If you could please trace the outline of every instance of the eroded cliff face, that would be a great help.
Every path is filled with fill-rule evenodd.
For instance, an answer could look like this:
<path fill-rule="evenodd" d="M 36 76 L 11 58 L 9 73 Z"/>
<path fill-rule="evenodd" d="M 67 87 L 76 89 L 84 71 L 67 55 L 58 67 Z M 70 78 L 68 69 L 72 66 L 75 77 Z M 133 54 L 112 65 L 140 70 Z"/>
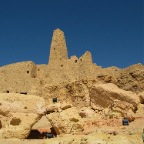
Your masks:
<path fill-rule="evenodd" d="M 33 95 L 36 97 L 42 97 L 45 102 L 45 112 L 43 112 L 48 119 L 52 126 L 54 127 L 58 134 L 68 134 L 85 133 L 89 126 L 92 127 L 97 127 L 101 126 L 101 122 L 96 119 L 104 119 L 102 118 L 111 119 L 118 119 L 124 116 L 128 117 L 129 120 L 132 121 L 137 117 L 142 117 L 143 113 L 142 111 L 143 107 L 144 99 L 143 95 L 144 87 L 144 65 L 140 64 L 133 65 L 129 67 L 124 69 L 120 69 L 116 67 L 103 68 L 97 65 L 92 62 L 92 57 L 91 53 L 87 51 L 79 58 L 73 56 L 69 59 L 66 45 L 64 33 L 60 29 L 56 29 L 53 34 L 48 65 L 37 65 L 30 61 L 25 62 L 21 62 L 0 67 L 0 81 L 1 79 L 0 88 L 0 102 L 3 101 L 5 95 L 7 98 L 7 92 L 12 98 L 15 94 L 17 99 L 22 96 L 28 97 L 32 97 L 29 95 Z M 37 120 L 41 118 L 42 115 L 36 114 L 36 118 L 32 121 L 25 135 L 28 135 L 32 126 Z M 8 115 L 4 116 L 0 113 L 0 118 L 9 120 L 13 117 Z M 52 104 L 52 98 L 58 97 L 58 104 Z M 110 125 L 111 122 L 104 122 L 104 125 Z M 26 112 L 20 111 L 22 118 L 25 113 Z M 17 114 L 13 114 L 16 118 L 20 118 Z M 5 111 L 1 108 L 4 104 L 0 106 L 0 111 Z M 12 102 L 9 107 L 15 107 Z M 0 128 L 0 132 L 6 134 L 1 130 L 4 127 Z M 78 116 L 76 118 L 72 117 L 72 115 Z M 71 115 L 71 109 L 73 113 Z M 10 100 L 5 100 L 6 102 Z M 63 117 L 58 116 L 62 115 Z M 80 124 L 83 123 L 84 125 Z"/>

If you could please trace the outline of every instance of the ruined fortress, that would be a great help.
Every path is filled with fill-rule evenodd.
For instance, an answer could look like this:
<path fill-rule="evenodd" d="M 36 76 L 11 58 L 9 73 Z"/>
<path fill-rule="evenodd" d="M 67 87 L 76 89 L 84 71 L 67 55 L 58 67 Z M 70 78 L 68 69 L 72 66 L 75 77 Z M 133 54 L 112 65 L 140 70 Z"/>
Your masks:
<path fill-rule="evenodd" d="M 92 62 L 92 57 L 90 52 L 86 52 L 79 58 L 72 56 L 68 60 L 68 53 L 66 45 L 64 33 L 60 29 L 56 29 L 53 34 L 50 50 L 50 53 L 48 65 L 37 65 L 31 61 L 24 62 L 20 62 L 0 67 L 0 78 L 1 82 L 0 87 L 0 92 L 5 93 L 12 93 L 29 94 L 38 95 L 43 97 L 47 99 L 51 97 L 51 93 L 55 92 L 55 96 L 59 97 L 61 95 L 66 95 L 64 94 L 73 90 L 75 83 L 79 83 L 79 85 L 83 85 L 90 88 L 92 84 L 97 83 L 113 83 L 123 89 L 127 90 L 131 90 L 135 92 L 141 92 L 144 88 L 144 84 L 143 80 L 144 76 L 144 66 L 141 64 L 134 65 L 124 69 L 120 69 L 116 67 L 111 67 L 103 69 Z M 63 92 L 57 92 L 64 87 Z"/>
<path fill-rule="evenodd" d="M 53 34 L 48 65 L 36 65 L 33 61 L 20 62 L 0 67 L 0 139 L 15 138 L 27 138 L 32 130 L 35 123 L 41 121 L 43 123 L 48 122 L 48 126 L 54 129 L 57 135 L 70 134 L 80 134 L 91 133 L 90 128 L 93 131 L 102 124 L 108 126 L 112 126 L 112 128 L 117 129 L 113 126 L 121 126 L 121 117 L 126 116 L 128 117 L 130 121 L 134 121 L 138 116 L 143 118 L 144 112 L 144 66 L 141 64 L 136 64 L 124 69 L 120 69 L 114 66 L 106 68 L 101 67 L 92 62 L 92 58 L 91 53 L 87 51 L 79 58 L 75 56 L 68 57 L 68 53 L 66 45 L 64 33 L 60 29 L 56 29 Z M 54 104 L 52 102 L 52 98 L 56 98 L 58 98 L 58 103 Z M 43 122 L 42 117 L 45 118 Z"/>

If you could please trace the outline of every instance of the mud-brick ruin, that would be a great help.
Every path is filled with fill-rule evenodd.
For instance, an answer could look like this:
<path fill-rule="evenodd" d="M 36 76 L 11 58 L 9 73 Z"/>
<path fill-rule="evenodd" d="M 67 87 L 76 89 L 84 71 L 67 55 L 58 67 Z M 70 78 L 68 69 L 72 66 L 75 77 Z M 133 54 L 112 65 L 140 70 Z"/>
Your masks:
<path fill-rule="evenodd" d="M 127 68 L 121 69 L 113 66 L 106 68 L 99 66 L 92 62 L 92 57 L 91 53 L 87 51 L 79 58 L 75 56 L 68 57 L 68 53 L 64 33 L 59 29 L 54 30 L 54 31 L 50 48 L 50 54 L 48 64 L 36 65 L 33 61 L 20 62 L 0 67 L 0 138 L 28 138 L 32 129 L 37 129 L 42 132 L 51 128 L 55 131 L 56 135 L 74 134 L 85 134 L 86 132 L 91 126 L 96 128 L 99 124 L 99 119 L 108 119 L 115 118 L 115 123 L 109 122 L 109 125 L 117 125 L 119 118 L 126 116 L 128 117 L 130 121 L 134 121 L 137 117 L 141 117 L 144 113 L 142 110 L 144 102 L 144 65 L 138 63 Z M 53 98 L 57 98 L 58 102 L 53 104 L 52 100 Z M 40 121 L 44 121 L 45 125 L 42 126 Z M 89 121 L 93 121 L 94 122 L 90 124 Z M 48 128 L 44 129 L 46 124 Z"/>

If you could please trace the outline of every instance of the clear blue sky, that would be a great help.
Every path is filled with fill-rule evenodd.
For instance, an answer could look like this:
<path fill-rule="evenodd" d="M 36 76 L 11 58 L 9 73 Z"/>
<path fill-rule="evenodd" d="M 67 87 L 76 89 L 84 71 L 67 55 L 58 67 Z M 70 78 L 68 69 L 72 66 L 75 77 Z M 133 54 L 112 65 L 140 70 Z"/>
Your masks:
<path fill-rule="evenodd" d="M 52 35 L 54 29 L 59 28 L 65 32 L 66 39 L 69 56 L 75 55 L 79 57 L 86 51 L 91 51 L 93 58 L 93 62 L 103 67 L 116 66 L 122 68 L 126 67 L 133 64 L 140 63 L 144 63 L 144 0 L 0 0 L 0 66 L 17 62 L 26 61 L 30 60 L 38 64 L 48 64 L 48 59 Z"/>

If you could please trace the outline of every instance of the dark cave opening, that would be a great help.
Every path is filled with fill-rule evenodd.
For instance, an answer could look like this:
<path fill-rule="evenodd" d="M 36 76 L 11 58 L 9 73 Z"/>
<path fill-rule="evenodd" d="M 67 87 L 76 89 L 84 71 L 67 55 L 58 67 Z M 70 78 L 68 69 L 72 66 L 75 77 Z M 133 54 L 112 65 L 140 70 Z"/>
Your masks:
<path fill-rule="evenodd" d="M 27 92 L 20 92 L 20 94 L 28 95 L 27 94 Z"/>
<path fill-rule="evenodd" d="M 144 101 L 142 101 L 141 104 L 144 104 Z"/>
<path fill-rule="evenodd" d="M 28 137 L 26 138 L 29 139 L 43 139 L 45 135 L 43 132 L 42 134 L 37 130 L 31 130 L 31 131 Z"/>
<path fill-rule="evenodd" d="M 55 131 L 53 127 L 49 129 L 52 131 L 50 132 L 44 132 L 46 131 L 42 132 L 38 132 L 40 131 L 36 129 L 37 130 L 31 130 L 31 131 L 28 137 L 26 138 L 29 139 L 47 139 L 57 137 L 56 131 Z"/>

